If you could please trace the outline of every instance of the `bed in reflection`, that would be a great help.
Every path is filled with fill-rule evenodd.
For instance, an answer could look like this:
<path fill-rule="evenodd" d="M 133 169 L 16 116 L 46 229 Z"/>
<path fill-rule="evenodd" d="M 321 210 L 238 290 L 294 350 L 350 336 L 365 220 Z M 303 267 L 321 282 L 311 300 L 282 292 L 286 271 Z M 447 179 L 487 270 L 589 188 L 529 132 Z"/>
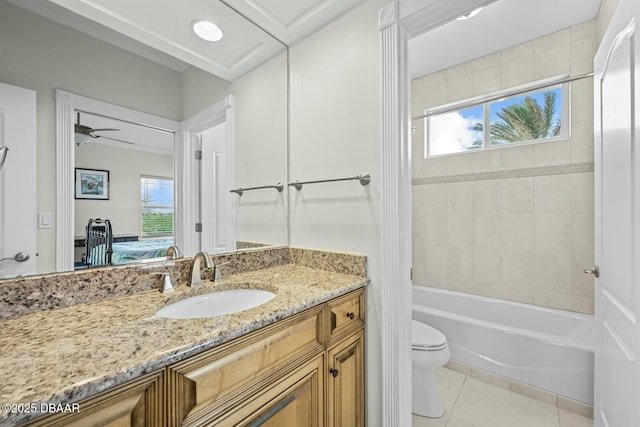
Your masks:
<path fill-rule="evenodd" d="M 171 237 L 167 238 L 162 238 L 148 239 L 126 242 L 113 242 L 112 262 L 114 265 L 125 264 L 145 259 L 157 258 L 166 256 L 167 250 L 170 246 L 174 244 L 174 239 Z"/>

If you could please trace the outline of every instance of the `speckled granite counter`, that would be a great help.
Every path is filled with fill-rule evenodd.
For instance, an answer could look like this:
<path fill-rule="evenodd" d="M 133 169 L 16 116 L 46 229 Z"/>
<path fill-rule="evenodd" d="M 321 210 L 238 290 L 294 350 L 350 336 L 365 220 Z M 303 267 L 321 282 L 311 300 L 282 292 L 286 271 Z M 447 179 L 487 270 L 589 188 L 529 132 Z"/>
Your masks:
<path fill-rule="evenodd" d="M 289 264 L 227 276 L 221 283 L 207 283 L 194 290 L 181 285 L 174 294 L 164 295 L 155 290 L 134 295 L 39 312 L 0 320 L 2 334 L 0 341 L 0 403 L 55 403 L 76 401 L 170 364 L 348 292 L 366 285 L 369 281 L 365 277 L 317 269 L 300 265 Z M 276 297 L 264 305 L 239 313 L 207 319 L 183 319 L 179 320 L 160 318 L 153 314 L 163 305 L 194 295 L 212 290 L 239 287 L 256 287 L 276 292 Z M 0 413 L 0 425 L 15 425 L 25 421 L 29 414 L 12 414 Z"/>

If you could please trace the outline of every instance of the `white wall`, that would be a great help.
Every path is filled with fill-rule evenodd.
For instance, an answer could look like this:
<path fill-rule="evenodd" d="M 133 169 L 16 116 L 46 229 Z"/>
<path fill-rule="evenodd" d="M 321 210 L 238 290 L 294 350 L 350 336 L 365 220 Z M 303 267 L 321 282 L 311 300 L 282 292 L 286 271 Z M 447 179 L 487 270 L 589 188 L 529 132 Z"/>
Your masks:
<path fill-rule="evenodd" d="M 55 87 L 81 95 L 177 120 L 182 118 L 180 73 L 134 55 L 4 2 L 0 2 L 0 81 L 13 85 L 35 90 L 37 94 L 38 137 L 37 148 L 38 175 L 37 180 L 38 196 L 37 203 L 39 211 L 55 212 Z M 37 230 L 38 261 L 37 266 L 38 272 L 50 272 L 55 270 L 55 229 Z"/>
<path fill-rule="evenodd" d="M 172 178 L 173 174 L 173 156 L 130 149 L 107 146 L 96 143 L 90 143 L 76 147 L 76 167 L 106 170 L 110 171 L 109 200 L 75 200 L 75 217 L 74 236 L 83 236 L 89 218 L 95 218 L 110 219 L 115 234 L 128 234 L 141 235 L 140 179 L 142 175 Z"/>
<path fill-rule="evenodd" d="M 381 424 L 381 366 L 380 327 L 381 223 L 381 169 L 379 123 L 378 29 L 377 24 L 378 9 L 389 3 L 388 0 L 369 0 L 321 30 L 290 48 L 291 105 L 290 126 L 291 131 L 290 176 L 292 180 L 299 180 L 334 178 L 369 172 L 372 178 L 371 184 L 365 188 L 356 181 L 309 185 L 300 191 L 290 190 L 290 212 L 291 246 L 297 246 L 364 254 L 368 256 L 369 274 L 372 282 L 367 291 L 366 361 L 367 425 L 376 426 Z"/>

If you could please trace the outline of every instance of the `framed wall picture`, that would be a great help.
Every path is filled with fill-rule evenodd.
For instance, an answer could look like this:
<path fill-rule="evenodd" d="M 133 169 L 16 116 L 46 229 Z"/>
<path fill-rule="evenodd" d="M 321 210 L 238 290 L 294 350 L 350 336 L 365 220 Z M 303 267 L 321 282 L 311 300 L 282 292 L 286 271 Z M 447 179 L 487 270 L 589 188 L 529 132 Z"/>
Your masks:
<path fill-rule="evenodd" d="M 105 170 L 86 169 L 80 168 L 75 168 L 75 199 L 105 200 L 109 200 L 109 171 Z"/>

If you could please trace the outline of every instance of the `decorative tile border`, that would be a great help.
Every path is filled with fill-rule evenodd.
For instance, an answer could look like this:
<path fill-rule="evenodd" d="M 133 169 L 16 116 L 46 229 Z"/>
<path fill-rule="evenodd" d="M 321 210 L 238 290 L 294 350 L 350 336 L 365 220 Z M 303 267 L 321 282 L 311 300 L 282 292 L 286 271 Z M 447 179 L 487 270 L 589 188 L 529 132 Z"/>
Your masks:
<path fill-rule="evenodd" d="M 577 173 L 586 173 L 594 171 L 594 163 L 581 163 L 575 164 L 529 168 L 500 171 L 442 176 L 412 179 L 412 185 L 426 185 L 446 183 L 468 182 L 486 180 L 532 177 L 554 175 Z"/>
<path fill-rule="evenodd" d="M 593 408 L 591 405 L 551 392 L 492 373 L 458 361 L 451 360 L 444 366 L 447 368 L 479 380 L 511 391 L 557 407 L 579 415 L 593 419 Z"/>

